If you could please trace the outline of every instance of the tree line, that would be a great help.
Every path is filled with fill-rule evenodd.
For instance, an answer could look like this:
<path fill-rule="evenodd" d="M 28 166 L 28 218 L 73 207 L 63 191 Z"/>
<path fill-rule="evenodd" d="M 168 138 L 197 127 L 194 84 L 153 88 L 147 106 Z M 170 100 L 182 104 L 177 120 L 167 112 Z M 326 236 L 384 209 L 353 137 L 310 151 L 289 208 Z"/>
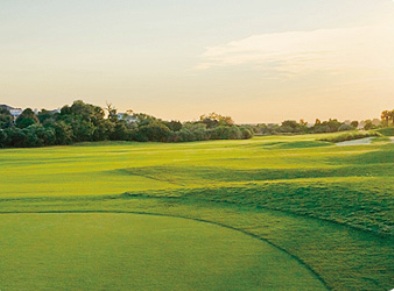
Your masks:
<path fill-rule="evenodd" d="M 303 134 L 324 133 L 328 133 L 361 129 L 368 130 L 394 126 L 394 110 L 384 110 L 381 114 L 381 119 L 369 119 L 361 121 L 353 121 L 341 122 L 336 119 L 330 119 L 326 121 L 321 121 L 320 119 L 316 119 L 314 124 L 309 124 L 302 119 L 298 122 L 294 120 L 288 120 L 284 121 L 280 124 L 270 124 L 262 123 L 253 126 L 254 133 L 258 135 L 269 135 L 292 134 Z"/>
<path fill-rule="evenodd" d="M 181 122 L 176 120 L 166 121 L 147 114 L 128 112 L 124 114 L 118 114 L 116 108 L 109 103 L 105 109 L 79 100 L 74 102 L 71 106 L 65 105 L 60 110 L 52 111 L 43 109 L 37 113 L 28 107 L 15 120 L 6 107 L 0 107 L 0 147 L 34 147 L 56 145 L 66 145 L 79 142 L 110 141 L 167 142 L 184 142 L 229 139 L 248 139 L 256 135 L 302 134 L 325 133 L 353 130 L 361 127 L 366 130 L 384 127 L 394 126 L 394 110 L 386 110 L 382 112 L 380 120 L 373 120 L 341 122 L 336 119 L 330 119 L 324 122 L 317 119 L 313 125 L 309 124 L 302 119 L 298 122 L 294 120 L 287 120 L 279 124 L 235 125 L 231 117 L 213 113 L 200 116 L 198 121 Z"/>
<path fill-rule="evenodd" d="M 51 111 L 44 109 L 36 113 L 30 108 L 25 109 L 15 120 L 7 108 L 0 107 L 0 147 L 35 147 L 57 145 L 66 145 L 81 142 L 107 141 L 170 142 L 183 142 L 228 139 L 247 139 L 253 137 L 253 130 L 249 127 L 235 125 L 231 117 L 221 115 L 214 113 L 201 116 L 199 121 L 193 122 L 167 121 L 142 113 L 134 114 L 130 112 L 123 114 L 118 114 L 117 110 L 109 103 L 105 109 L 98 106 L 87 104 L 79 100 L 74 102 L 71 106 L 65 105 L 58 111 Z"/>

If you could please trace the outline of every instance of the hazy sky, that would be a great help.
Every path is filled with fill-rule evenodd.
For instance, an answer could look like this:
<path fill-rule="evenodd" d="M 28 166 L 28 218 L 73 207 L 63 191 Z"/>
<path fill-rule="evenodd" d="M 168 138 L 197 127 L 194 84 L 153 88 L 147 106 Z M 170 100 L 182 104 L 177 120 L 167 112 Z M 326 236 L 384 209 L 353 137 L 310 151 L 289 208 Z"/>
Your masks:
<path fill-rule="evenodd" d="M 317 118 L 364 119 L 379 116 L 383 109 L 394 109 L 394 0 L 388 0 L 214 0 L 107 0 L 0 0 L 0 102 L 16 107 L 57 108 L 78 99 L 104 107 L 108 101 L 121 111 L 129 109 L 154 115 L 166 119 L 193 120 L 202 114 L 214 111 L 232 117 L 237 122 L 275 122 L 290 119 L 313 121 Z"/>

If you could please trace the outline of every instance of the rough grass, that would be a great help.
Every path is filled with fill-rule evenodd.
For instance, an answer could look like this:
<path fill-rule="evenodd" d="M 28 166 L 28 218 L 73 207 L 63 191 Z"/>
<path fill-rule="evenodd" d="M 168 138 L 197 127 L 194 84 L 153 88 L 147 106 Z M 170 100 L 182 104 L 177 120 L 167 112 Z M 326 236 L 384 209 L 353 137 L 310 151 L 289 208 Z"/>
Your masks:
<path fill-rule="evenodd" d="M 242 231 L 270 243 L 293 258 L 307 269 L 329 289 L 340 290 L 388 290 L 394 286 L 393 194 L 394 190 L 394 144 L 383 141 L 368 145 L 337 147 L 325 142 L 316 142 L 321 136 L 266 137 L 243 141 L 225 141 L 182 144 L 167 144 L 109 143 L 35 149 L 0 150 L 0 208 L 2 212 L 123 212 L 156 213 L 209 221 Z"/>

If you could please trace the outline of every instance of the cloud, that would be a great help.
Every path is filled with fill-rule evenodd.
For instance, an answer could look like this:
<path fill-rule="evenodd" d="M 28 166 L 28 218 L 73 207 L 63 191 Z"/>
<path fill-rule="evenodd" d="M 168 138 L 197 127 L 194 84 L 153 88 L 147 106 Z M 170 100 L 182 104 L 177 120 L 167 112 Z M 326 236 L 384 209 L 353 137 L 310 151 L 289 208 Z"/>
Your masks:
<path fill-rule="evenodd" d="M 353 69 L 377 69 L 394 68 L 394 31 L 393 26 L 374 26 L 338 29 L 325 29 L 310 31 L 299 31 L 254 35 L 243 39 L 232 41 L 226 44 L 208 47 L 202 55 L 200 64 L 196 68 L 200 70 L 205 70 L 216 67 L 223 67 L 243 65 L 248 65 L 260 70 L 274 71 L 289 74 L 296 74 L 314 71 L 327 71 L 333 73 L 337 73 Z"/>

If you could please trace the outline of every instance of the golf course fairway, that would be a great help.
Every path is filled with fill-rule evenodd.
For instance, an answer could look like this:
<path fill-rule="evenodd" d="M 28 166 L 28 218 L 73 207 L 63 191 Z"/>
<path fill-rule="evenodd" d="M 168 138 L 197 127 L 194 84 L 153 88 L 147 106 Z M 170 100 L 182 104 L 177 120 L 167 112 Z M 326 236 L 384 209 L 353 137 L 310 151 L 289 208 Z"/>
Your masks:
<path fill-rule="evenodd" d="M 264 288 L 280 290 L 326 290 L 321 282 L 312 274 L 295 260 L 267 243 L 237 231 L 211 224 L 173 217 L 129 214 L 93 214 L 1 214 L 0 227 L 0 243 L 2 247 L 2 258 L 0 262 L 0 280 L 2 289 L 7 290 L 121 290 L 232 290 L 237 289 L 260 290 Z"/>
<path fill-rule="evenodd" d="M 120 142 L 86 143 L 69 146 L 23 149 L 0 149 L 0 290 L 243 290 L 391 290 L 394 286 L 394 145 L 388 137 L 373 138 L 370 144 L 342 146 L 320 140 L 325 137 L 336 138 L 336 134 L 258 137 L 248 140 L 198 142 L 177 144 Z"/>

